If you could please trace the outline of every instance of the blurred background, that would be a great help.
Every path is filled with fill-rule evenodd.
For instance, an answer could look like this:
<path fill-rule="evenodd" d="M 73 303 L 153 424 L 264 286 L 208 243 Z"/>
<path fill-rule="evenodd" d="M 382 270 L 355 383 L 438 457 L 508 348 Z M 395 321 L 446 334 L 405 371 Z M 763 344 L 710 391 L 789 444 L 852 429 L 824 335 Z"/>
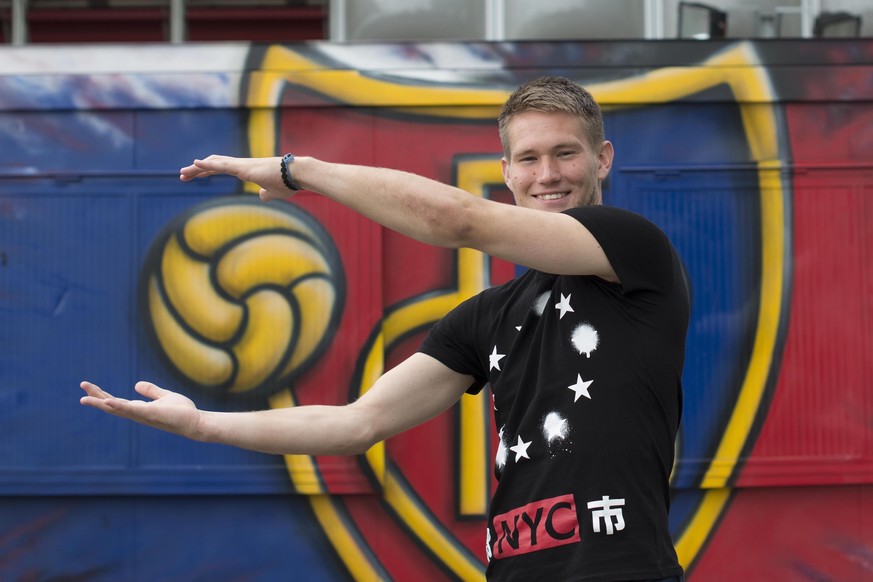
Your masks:
<path fill-rule="evenodd" d="M 468 249 L 439 249 L 408 240 L 308 191 L 265 206 L 251 186 L 222 176 L 180 184 L 177 168 L 210 152 L 263 157 L 295 152 L 341 162 L 400 168 L 459 186 L 478 196 L 511 203 L 502 178 L 495 118 L 510 91 L 535 75 L 561 74 L 589 88 L 603 107 L 607 137 L 616 144 L 615 164 L 604 186 L 604 202 L 645 214 L 670 236 L 689 274 L 694 299 L 684 375 L 684 407 L 671 483 L 670 529 L 689 581 L 873 581 L 873 12 L 871 0 L 539 0 L 0 0 L 0 581 L 296 580 L 483 580 L 486 565 L 485 522 L 498 437 L 487 393 L 464 396 L 452 410 L 357 457 L 276 456 L 188 441 L 80 407 L 78 382 L 86 378 L 129 398 L 135 381 L 147 379 L 190 395 L 202 408 L 231 411 L 347 402 L 361 396 L 377 375 L 414 351 L 432 323 L 465 297 L 515 276 L 515 267 Z M 222 269 L 227 258 L 263 268 Z"/>
<path fill-rule="evenodd" d="M 670 0 L 552 0 L 534 3 L 527 0 L 69 0 L 1 0 L 0 5 L 0 41 L 14 44 L 51 42 L 200 41 L 239 40 L 268 41 L 323 40 L 338 41 L 412 40 L 501 41 L 560 39 L 773 38 L 848 37 L 873 36 L 873 4 L 867 0 L 727 0 L 705 3 Z"/>

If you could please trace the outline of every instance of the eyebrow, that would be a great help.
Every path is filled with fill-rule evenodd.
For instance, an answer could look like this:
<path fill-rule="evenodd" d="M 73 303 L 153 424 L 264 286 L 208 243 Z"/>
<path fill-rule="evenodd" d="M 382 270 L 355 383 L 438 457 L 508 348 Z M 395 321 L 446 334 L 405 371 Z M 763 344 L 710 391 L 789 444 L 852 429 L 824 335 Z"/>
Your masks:
<path fill-rule="evenodd" d="M 579 145 L 578 142 L 561 142 L 563 143 L 556 144 L 550 148 L 550 151 L 565 149 L 579 149 Z M 531 154 L 535 151 L 532 147 L 518 152 L 513 153 L 513 157 L 520 157 Z"/>

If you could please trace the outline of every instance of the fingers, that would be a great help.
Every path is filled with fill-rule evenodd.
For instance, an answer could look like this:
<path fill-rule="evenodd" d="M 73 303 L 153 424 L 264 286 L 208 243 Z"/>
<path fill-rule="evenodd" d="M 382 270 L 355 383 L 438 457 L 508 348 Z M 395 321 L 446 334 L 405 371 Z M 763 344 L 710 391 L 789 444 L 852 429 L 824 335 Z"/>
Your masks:
<path fill-rule="evenodd" d="M 82 397 L 82 403 L 91 403 L 91 401 L 109 401 L 113 400 L 117 401 L 128 402 L 127 400 L 115 397 L 89 381 L 84 381 L 80 383 L 80 387 L 86 392 L 87 396 Z M 149 382 L 141 381 L 136 384 L 134 388 L 140 394 L 153 400 L 169 395 L 173 393 Z"/>
<path fill-rule="evenodd" d="M 192 164 L 184 167 L 179 170 L 180 174 L 180 180 L 185 181 L 189 181 L 203 174 L 200 169 L 192 163 Z"/>
<path fill-rule="evenodd" d="M 180 169 L 180 180 L 185 181 L 190 181 L 195 179 L 214 175 L 216 172 L 205 170 L 193 164 Z"/>
<path fill-rule="evenodd" d="M 200 178 L 222 173 L 236 175 L 235 167 L 233 164 L 234 158 L 223 156 L 212 155 L 202 160 L 196 158 L 192 164 L 180 169 L 180 180 L 185 181 L 190 181 L 196 178 Z"/>
<path fill-rule="evenodd" d="M 211 155 L 204 159 L 195 159 L 192 166 L 198 169 L 201 175 L 227 174 L 234 176 L 238 176 L 240 170 L 243 166 L 240 159 L 235 157 L 214 155 Z"/>
<path fill-rule="evenodd" d="M 89 396 L 85 396 L 80 399 L 80 404 L 95 408 L 111 414 L 121 415 L 120 410 L 130 402 L 128 401 L 117 398 L 97 398 Z"/>
<path fill-rule="evenodd" d="M 87 393 L 80 400 L 81 404 L 93 407 L 112 414 L 118 415 L 122 415 L 122 411 L 126 409 L 132 402 L 126 399 L 116 397 L 105 391 L 95 384 L 87 381 L 82 381 L 79 386 Z"/>
<path fill-rule="evenodd" d="M 85 391 L 88 396 L 99 399 L 113 398 L 112 395 L 104 391 L 97 385 L 87 381 L 80 382 L 80 387 Z"/>
<path fill-rule="evenodd" d="M 130 403 L 127 400 L 114 397 L 107 393 L 101 390 L 97 386 L 87 382 L 83 382 L 82 386 L 88 394 L 80 399 L 80 404 L 98 409 L 104 412 L 118 416 L 124 416 L 123 410 Z"/>
<path fill-rule="evenodd" d="M 289 193 L 278 194 L 272 191 L 262 188 L 259 191 L 259 197 L 262 201 L 267 202 L 276 199 L 283 199 L 289 197 Z"/>
<path fill-rule="evenodd" d="M 133 420 L 139 422 L 145 422 L 148 414 L 147 410 L 144 406 L 147 402 L 136 400 L 133 401 L 122 398 L 115 397 L 99 388 L 100 387 L 90 382 L 85 381 L 80 384 L 81 388 L 88 394 L 80 399 L 80 404 L 91 407 L 112 415 Z"/>
<path fill-rule="evenodd" d="M 239 158 L 227 156 L 211 155 L 203 159 L 195 159 L 191 165 L 179 169 L 179 176 L 182 181 L 191 181 L 195 179 L 219 174 L 231 176 L 246 182 L 252 182 L 261 187 L 259 194 L 260 198 L 265 201 L 290 197 L 293 193 L 288 190 L 283 183 L 279 167 L 280 158 Z"/>
<path fill-rule="evenodd" d="M 149 382 L 141 381 L 136 384 L 134 388 L 136 392 L 147 398 L 155 400 L 173 393 Z"/>

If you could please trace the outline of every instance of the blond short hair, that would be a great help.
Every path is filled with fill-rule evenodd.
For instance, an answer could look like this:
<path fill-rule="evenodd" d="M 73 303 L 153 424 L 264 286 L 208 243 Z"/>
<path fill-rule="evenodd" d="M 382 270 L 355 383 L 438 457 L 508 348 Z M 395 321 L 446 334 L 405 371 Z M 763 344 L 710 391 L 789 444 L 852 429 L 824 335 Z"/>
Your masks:
<path fill-rule="evenodd" d="M 507 100 L 498 118 L 499 137 L 506 157 L 510 157 L 510 146 L 508 136 L 508 123 L 514 115 L 529 111 L 569 113 L 577 117 L 586 133 L 592 147 L 597 151 L 604 138 L 604 130 L 602 114 L 600 106 L 589 92 L 577 84 L 564 77 L 554 76 L 548 76 L 535 79 L 524 84 L 514 91 Z"/>

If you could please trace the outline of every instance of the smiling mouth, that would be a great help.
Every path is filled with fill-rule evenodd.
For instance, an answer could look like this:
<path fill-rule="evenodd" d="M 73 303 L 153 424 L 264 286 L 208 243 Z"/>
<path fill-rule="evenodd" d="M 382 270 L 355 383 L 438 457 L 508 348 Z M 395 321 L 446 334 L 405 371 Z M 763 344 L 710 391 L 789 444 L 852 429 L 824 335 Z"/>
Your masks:
<path fill-rule="evenodd" d="M 567 196 L 567 193 L 551 193 L 547 194 L 535 195 L 536 198 L 544 201 L 548 201 L 557 200 Z"/>

